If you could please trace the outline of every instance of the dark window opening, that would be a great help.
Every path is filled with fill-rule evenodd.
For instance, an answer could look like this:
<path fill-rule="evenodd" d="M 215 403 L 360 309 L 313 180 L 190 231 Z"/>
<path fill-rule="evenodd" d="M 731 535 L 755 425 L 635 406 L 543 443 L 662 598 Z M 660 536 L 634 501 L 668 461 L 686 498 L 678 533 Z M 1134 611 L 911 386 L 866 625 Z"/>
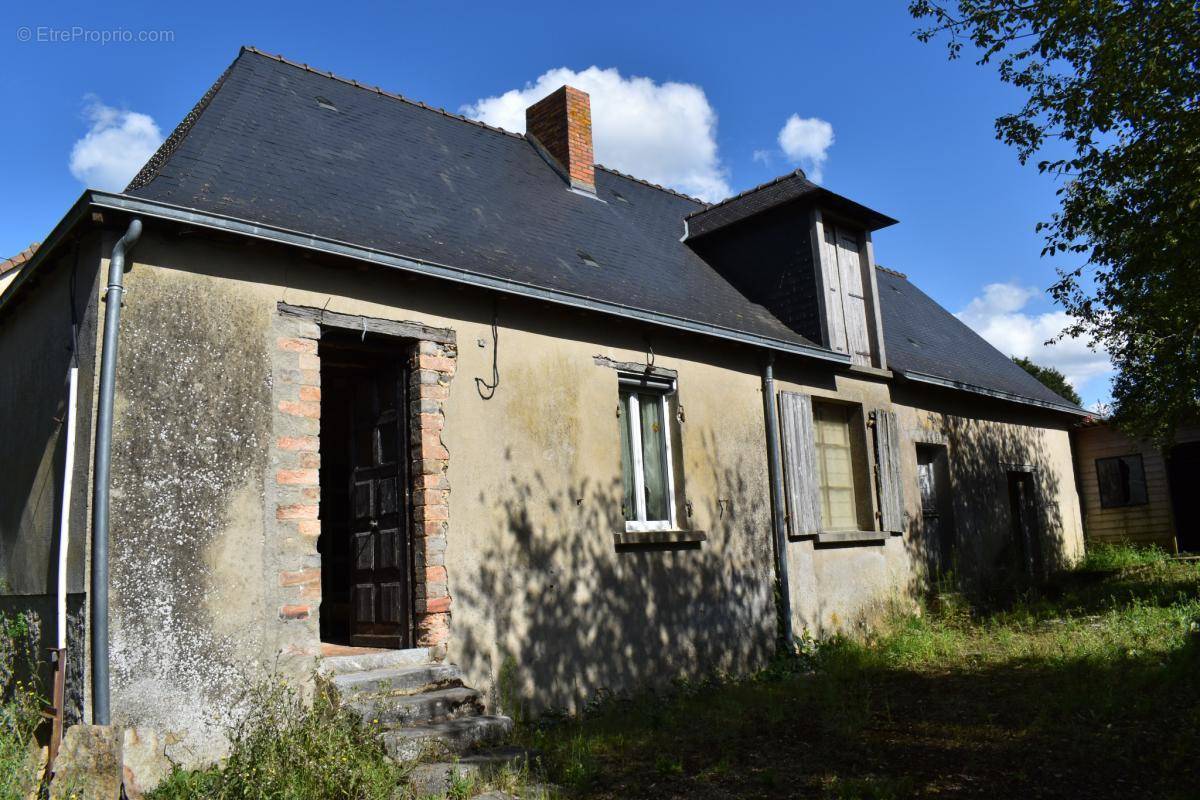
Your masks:
<path fill-rule="evenodd" d="M 1096 459 L 1096 466 L 1101 508 L 1112 508 L 1143 505 L 1148 502 L 1143 462 L 1141 454 Z"/>

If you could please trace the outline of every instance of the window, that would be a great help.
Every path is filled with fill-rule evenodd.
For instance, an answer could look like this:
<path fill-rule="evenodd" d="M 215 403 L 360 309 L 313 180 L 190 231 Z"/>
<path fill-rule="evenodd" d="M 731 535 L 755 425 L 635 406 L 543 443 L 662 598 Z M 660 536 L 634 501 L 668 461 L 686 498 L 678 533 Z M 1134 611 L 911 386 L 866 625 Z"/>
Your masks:
<path fill-rule="evenodd" d="M 622 375 L 620 379 L 620 414 L 622 478 L 624 496 L 622 508 L 627 531 L 659 531 L 677 529 L 676 520 L 671 442 L 671 421 L 669 395 L 673 390 L 673 384 L 642 377 Z"/>
<path fill-rule="evenodd" d="M 1143 505 L 1148 502 L 1143 462 L 1140 454 L 1097 459 L 1096 466 L 1101 507 L 1108 508 Z"/>
<path fill-rule="evenodd" d="M 819 403 L 814 405 L 814 438 L 822 524 L 822 530 L 857 530 L 859 526 L 856 500 L 855 461 L 853 452 L 850 422 L 851 409 L 843 406 Z"/>

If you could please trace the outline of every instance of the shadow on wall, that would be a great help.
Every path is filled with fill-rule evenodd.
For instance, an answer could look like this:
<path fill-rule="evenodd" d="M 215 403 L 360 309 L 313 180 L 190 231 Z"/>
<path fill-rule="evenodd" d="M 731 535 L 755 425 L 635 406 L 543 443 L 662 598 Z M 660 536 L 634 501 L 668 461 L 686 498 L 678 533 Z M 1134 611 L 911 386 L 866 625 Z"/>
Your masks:
<path fill-rule="evenodd" d="M 982 599 L 1003 600 L 1069 565 L 1071 552 L 1064 528 L 1062 493 L 1074 489 L 1062 486 L 1042 430 L 947 414 L 942 419 L 941 432 L 947 455 L 948 499 L 930 509 L 921 507 L 919 487 L 913 496 L 918 502 L 909 506 L 910 528 L 904 541 L 922 582 L 933 588 L 948 581 Z"/>
<path fill-rule="evenodd" d="M 473 675 L 493 674 L 493 699 L 510 714 L 558 707 L 573 710 L 600 693 L 666 684 L 673 679 L 722 672 L 740 673 L 760 665 L 769 657 L 776 632 L 768 527 L 761 525 L 755 497 L 737 465 L 713 470 L 720 499 L 713 497 L 707 518 L 714 522 L 706 543 L 616 547 L 612 533 L 622 529 L 620 481 L 604 484 L 584 477 L 568 490 L 554 489 L 540 470 L 530 472 L 510 463 L 512 477 L 497 510 L 498 533 L 488 537 L 479 555 L 479 574 L 456 580 L 455 603 L 477 608 L 487 622 L 479 627 L 455 630 L 462 644 L 463 666 Z"/>

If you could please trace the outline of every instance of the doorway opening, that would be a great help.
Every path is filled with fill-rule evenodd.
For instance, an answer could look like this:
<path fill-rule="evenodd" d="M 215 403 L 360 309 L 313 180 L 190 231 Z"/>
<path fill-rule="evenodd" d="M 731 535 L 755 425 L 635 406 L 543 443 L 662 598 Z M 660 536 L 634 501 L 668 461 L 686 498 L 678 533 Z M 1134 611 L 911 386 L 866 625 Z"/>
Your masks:
<path fill-rule="evenodd" d="M 1195 488 L 1200 485 L 1200 442 L 1191 442 L 1174 446 L 1170 451 L 1168 461 L 1168 472 L 1177 547 L 1180 552 L 1200 553 L 1200 497 Z"/>
<path fill-rule="evenodd" d="M 337 645 L 395 649 L 413 646 L 412 538 L 410 534 L 410 495 L 405 354 L 400 341 L 382 344 L 364 343 L 360 337 L 348 332 L 324 331 L 319 343 L 322 414 L 320 440 L 321 462 L 320 484 L 321 532 L 318 547 L 322 562 L 321 642 Z"/>
<path fill-rule="evenodd" d="M 1041 576 L 1042 568 L 1040 533 L 1036 495 L 1033 473 L 1028 471 L 1011 471 L 1007 472 L 1014 560 L 1017 571 L 1032 579 Z"/>
<path fill-rule="evenodd" d="M 949 491 L 950 485 L 947 450 L 944 445 L 917 444 L 918 479 L 921 499 L 921 520 L 930 574 L 938 576 L 954 572 L 957 542 Z"/>

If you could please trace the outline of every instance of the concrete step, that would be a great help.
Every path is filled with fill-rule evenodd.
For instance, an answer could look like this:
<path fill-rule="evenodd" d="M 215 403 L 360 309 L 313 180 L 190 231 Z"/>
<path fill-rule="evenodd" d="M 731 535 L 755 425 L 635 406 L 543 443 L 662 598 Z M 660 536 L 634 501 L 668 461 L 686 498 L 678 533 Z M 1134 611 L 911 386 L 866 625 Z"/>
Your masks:
<path fill-rule="evenodd" d="M 454 761 L 447 761 L 417 764 L 409 775 L 409 784 L 413 794 L 419 797 L 430 795 L 448 795 L 456 785 L 479 783 L 495 777 L 507 768 L 519 771 L 527 767 L 532 760 L 532 755 L 524 749 L 515 747 L 504 747 L 466 756 Z"/>
<path fill-rule="evenodd" d="M 465 753 L 474 748 L 496 743 L 511 732 L 513 725 L 512 719 L 503 716 L 481 715 L 419 725 L 408 726 L 382 732 L 382 740 L 389 755 L 397 761 L 413 761 L 423 758 L 434 758 Z"/>
<path fill-rule="evenodd" d="M 431 690 L 462 685 L 462 672 L 457 666 L 446 664 L 425 664 L 412 666 L 388 667 L 332 675 L 332 684 L 348 699 L 357 698 L 365 694 L 380 695 L 409 695 Z"/>
<path fill-rule="evenodd" d="M 381 669 L 424 665 L 432 662 L 432 648 L 417 648 L 397 650 L 373 651 L 367 648 L 360 648 L 362 652 L 321 658 L 318 671 L 323 675 L 330 676 Z"/>
<path fill-rule="evenodd" d="M 407 695 L 361 696 L 350 703 L 350 707 L 357 711 L 368 724 L 390 728 L 429 722 L 435 722 L 483 713 L 483 701 L 478 691 L 461 686 Z"/>

